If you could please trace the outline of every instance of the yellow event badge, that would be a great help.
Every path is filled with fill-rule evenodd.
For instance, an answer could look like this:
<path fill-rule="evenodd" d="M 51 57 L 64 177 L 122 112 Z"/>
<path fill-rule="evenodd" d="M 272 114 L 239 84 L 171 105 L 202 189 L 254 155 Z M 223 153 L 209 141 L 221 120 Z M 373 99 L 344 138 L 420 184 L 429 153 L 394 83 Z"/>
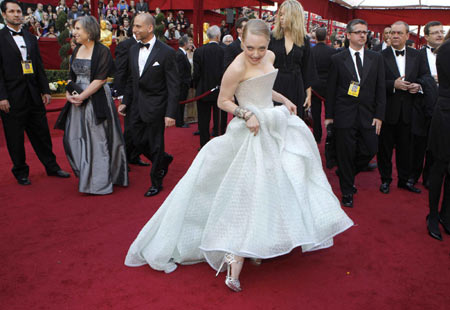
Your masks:
<path fill-rule="evenodd" d="M 23 61 L 21 62 L 23 71 L 23 74 L 32 74 L 34 73 L 32 63 L 30 60 L 26 60 L 28 61 Z"/>
<path fill-rule="evenodd" d="M 352 81 L 349 87 L 348 91 L 348 95 L 355 97 L 357 97 L 359 96 L 360 88 L 360 84 L 358 82 Z"/>

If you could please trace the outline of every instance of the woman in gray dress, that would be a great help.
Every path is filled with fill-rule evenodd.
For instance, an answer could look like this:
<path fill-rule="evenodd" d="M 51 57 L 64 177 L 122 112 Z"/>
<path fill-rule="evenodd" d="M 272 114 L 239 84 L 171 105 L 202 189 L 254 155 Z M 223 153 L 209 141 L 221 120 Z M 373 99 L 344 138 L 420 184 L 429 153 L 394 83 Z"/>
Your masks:
<path fill-rule="evenodd" d="M 79 192 L 102 195 L 112 193 L 114 185 L 128 186 L 128 175 L 124 140 L 117 114 L 106 80 L 113 66 L 112 58 L 108 48 L 99 43 L 100 35 L 100 29 L 97 21 L 92 16 L 85 16 L 75 19 L 73 35 L 78 45 L 71 56 L 70 79 L 84 90 L 78 94 L 65 93 L 68 101 L 67 116 L 65 122 L 64 147 L 69 161 L 75 174 L 79 177 Z"/>

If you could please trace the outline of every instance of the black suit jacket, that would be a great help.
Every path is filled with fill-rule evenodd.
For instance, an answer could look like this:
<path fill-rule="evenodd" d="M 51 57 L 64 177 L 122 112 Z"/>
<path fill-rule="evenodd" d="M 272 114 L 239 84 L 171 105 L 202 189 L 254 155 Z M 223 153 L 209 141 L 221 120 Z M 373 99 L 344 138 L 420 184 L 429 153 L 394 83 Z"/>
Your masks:
<path fill-rule="evenodd" d="M 311 48 L 311 52 L 314 58 L 315 63 L 319 78 L 319 79 L 312 83 L 312 88 L 317 92 L 323 97 L 326 97 L 326 93 L 327 83 L 329 72 L 331 65 L 331 56 L 337 53 L 337 50 L 329 46 L 324 43 L 318 43 L 313 47 Z"/>
<path fill-rule="evenodd" d="M 127 85 L 126 94 L 124 98 L 123 104 L 127 105 L 131 104 L 130 99 L 131 97 L 134 107 L 132 110 L 132 119 L 140 118 L 143 122 L 148 123 L 156 122 L 162 120 L 165 116 L 175 119 L 177 110 L 179 93 L 179 77 L 176 62 L 175 50 L 167 45 L 157 39 L 147 60 L 141 76 L 139 74 L 139 64 L 138 66 L 140 46 L 136 44 L 131 47 L 128 55 L 130 74 Z"/>
<path fill-rule="evenodd" d="M 394 89 L 394 82 L 400 76 L 393 48 L 389 47 L 381 52 L 384 60 L 385 68 L 386 92 L 387 96 L 386 117 L 385 121 L 389 124 L 397 124 L 401 117 L 404 123 L 409 124 L 411 123 L 411 119 L 413 103 L 416 96 L 423 96 L 420 94 L 413 95 L 408 92 Z M 424 80 L 431 78 L 428 66 L 425 60 L 417 50 L 407 47 L 406 52 L 405 80 L 410 82 L 422 84 Z"/>
<path fill-rule="evenodd" d="M 138 42 L 132 37 L 128 39 L 119 43 L 115 50 L 115 69 L 116 69 L 114 77 L 114 87 L 117 91 L 118 96 L 125 94 L 125 89 L 127 85 L 128 75 L 129 77 L 128 59 L 128 55 L 129 49 Z"/>
<path fill-rule="evenodd" d="M 220 47 L 217 43 L 210 42 L 210 43 L 204 45 L 195 50 L 193 58 L 194 68 L 193 79 L 196 90 L 196 95 L 198 96 L 206 92 L 219 85 L 221 82 L 223 71 L 224 49 Z M 217 90 L 202 99 L 206 101 L 217 101 L 219 91 Z"/>
<path fill-rule="evenodd" d="M 412 131 L 415 135 L 422 136 L 427 136 L 434 108 L 436 104 L 438 96 L 438 88 L 437 84 L 432 76 L 421 79 L 421 83 L 424 94 L 423 96 L 415 96 L 413 103 L 412 113 L 411 118 L 412 116 Z M 428 63 L 427 49 L 423 47 L 419 52 L 424 59 L 427 66 L 430 70 Z"/>
<path fill-rule="evenodd" d="M 136 12 L 147 12 L 149 11 L 148 6 L 148 5 L 145 1 L 142 5 L 139 1 L 136 5 Z"/>
<path fill-rule="evenodd" d="M 0 100 L 8 100 L 11 107 L 10 113 L 20 112 L 30 103 L 23 100 L 23 96 L 28 90 L 31 96 L 33 104 L 44 107 L 41 96 L 41 94 L 50 94 L 49 84 L 45 73 L 42 60 L 40 54 L 36 37 L 28 32 L 27 30 L 23 30 L 23 37 L 26 45 L 28 57 L 32 62 L 34 74 L 24 75 L 21 64 L 22 58 L 20 51 L 16 44 L 7 27 L 5 27 L 0 32 Z"/>
<path fill-rule="evenodd" d="M 224 63 L 223 61 L 224 67 L 224 72 L 228 67 L 241 52 L 243 51 L 241 47 L 241 42 L 239 38 L 235 40 L 229 45 L 225 48 L 224 55 Z"/>
<path fill-rule="evenodd" d="M 325 103 L 326 109 L 326 118 L 334 119 L 334 126 L 337 128 L 351 128 L 352 126 L 359 125 L 364 128 L 373 128 L 372 124 L 374 117 L 384 121 L 386 101 L 383 58 L 379 53 L 368 50 L 364 50 L 363 67 L 363 74 L 359 96 L 355 97 L 348 95 L 348 91 L 351 81 L 357 81 L 357 75 L 350 51 L 347 49 L 336 54 L 331 57 L 332 62 L 327 85 L 327 99 Z"/>
<path fill-rule="evenodd" d="M 191 65 L 185 53 L 179 49 L 176 52 L 176 56 L 178 71 L 180 78 L 180 82 L 185 86 L 189 87 L 191 85 L 192 79 L 191 69 Z"/>
<path fill-rule="evenodd" d="M 372 50 L 377 52 L 381 52 L 382 50 L 382 43 L 381 43 L 379 44 L 378 44 L 374 46 L 373 46 Z"/>

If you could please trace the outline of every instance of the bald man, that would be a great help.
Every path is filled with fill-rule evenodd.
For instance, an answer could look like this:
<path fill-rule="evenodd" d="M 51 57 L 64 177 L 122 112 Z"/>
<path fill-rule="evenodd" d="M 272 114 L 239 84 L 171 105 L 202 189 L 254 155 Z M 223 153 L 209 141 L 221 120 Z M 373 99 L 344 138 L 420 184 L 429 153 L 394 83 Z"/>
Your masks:
<path fill-rule="evenodd" d="M 175 50 L 158 40 L 154 36 L 155 20 L 149 13 L 141 13 L 134 18 L 133 32 L 138 43 L 131 47 L 128 54 L 129 68 L 130 73 L 126 89 L 127 95 L 122 103 L 118 108 L 119 114 L 131 113 L 131 128 L 134 144 L 140 152 L 152 162 L 152 166 L 150 174 L 151 186 L 144 195 L 147 197 L 156 195 L 161 191 L 163 178 L 167 173 L 169 165 L 174 158 L 164 151 L 164 128 L 174 126 L 177 112 L 180 82 L 177 67 Z"/>

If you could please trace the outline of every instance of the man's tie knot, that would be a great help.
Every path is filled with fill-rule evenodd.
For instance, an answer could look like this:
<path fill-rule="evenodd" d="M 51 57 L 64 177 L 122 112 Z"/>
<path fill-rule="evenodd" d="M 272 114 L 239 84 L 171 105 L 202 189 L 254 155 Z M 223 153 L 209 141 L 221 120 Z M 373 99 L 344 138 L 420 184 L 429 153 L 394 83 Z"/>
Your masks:
<path fill-rule="evenodd" d="M 398 50 L 395 50 L 396 57 L 397 56 L 401 56 L 399 55 L 404 56 L 405 54 L 405 50 L 400 50 L 402 51 Z"/>
<path fill-rule="evenodd" d="M 430 49 L 433 54 L 434 52 L 436 49 L 437 48 L 431 47 L 427 45 L 426 47 Z"/>
<path fill-rule="evenodd" d="M 139 42 L 140 49 L 141 48 L 145 47 L 145 48 L 149 49 L 150 45 L 150 43 L 145 43 L 145 44 L 141 42 Z"/>
<path fill-rule="evenodd" d="M 21 30 L 18 32 L 11 30 L 10 31 L 13 37 L 14 36 L 23 36 L 23 31 Z"/>

